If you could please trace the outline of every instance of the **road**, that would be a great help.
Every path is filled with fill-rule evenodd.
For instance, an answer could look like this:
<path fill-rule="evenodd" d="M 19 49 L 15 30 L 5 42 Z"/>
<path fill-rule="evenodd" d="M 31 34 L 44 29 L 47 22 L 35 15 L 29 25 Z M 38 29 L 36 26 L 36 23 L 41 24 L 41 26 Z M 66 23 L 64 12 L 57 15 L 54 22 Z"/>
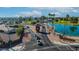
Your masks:
<path fill-rule="evenodd" d="M 65 46 L 63 45 L 63 46 L 61 45 L 61 46 L 60 45 L 56 45 L 56 44 L 51 43 L 47 35 L 49 35 L 46 33 L 47 31 L 46 31 L 46 27 L 44 25 L 40 33 L 35 33 L 30 28 L 29 29 L 25 29 L 28 30 L 32 37 L 32 40 L 30 42 L 26 44 L 27 47 L 26 48 L 22 47 L 22 45 L 21 46 L 22 48 L 19 49 L 17 49 L 17 51 L 19 50 L 19 51 L 21 50 L 21 51 L 74 51 L 74 49 L 71 46 Z M 40 41 L 42 42 L 43 45 L 42 46 L 38 45 L 38 38 L 40 38 Z M 23 33 L 24 31 L 22 33 L 21 37 L 20 38 L 21 40 L 20 41 L 22 41 L 22 38 L 23 38 Z M 4 49 L 4 50 L 6 50 Z M 17 43 L 17 42 L 16 42 Z M 24 46 L 24 45 L 23 45 Z M 24 48 L 24 49 L 23 48 Z M 7 49 L 6 49 L 7 50 Z M 23 49 L 23 50 L 22 50 Z"/>
<path fill-rule="evenodd" d="M 41 32 L 40 33 L 36 33 L 38 37 L 42 38 L 39 40 L 42 40 L 44 44 L 44 46 L 52 46 L 53 45 L 50 41 L 47 35 L 49 34 L 46 33 L 46 29 L 45 26 L 43 26 Z"/>
<path fill-rule="evenodd" d="M 27 48 L 24 49 L 24 51 L 74 51 L 74 49 L 70 46 L 63 46 L 65 45 L 61 46 L 63 45 L 58 45 L 51 43 L 46 33 L 46 29 L 47 28 L 43 27 L 41 32 L 39 33 L 35 33 L 30 29 L 29 28 L 30 35 L 31 33 L 32 39 L 30 43 L 29 43 Z M 38 38 L 37 40 L 38 36 L 43 44 L 43 46 L 40 46 L 36 43 L 38 43 Z"/>
<path fill-rule="evenodd" d="M 60 45 L 62 46 L 57 46 L 53 45 L 55 46 L 50 46 L 37 49 L 32 50 L 35 51 L 76 51 L 74 49 L 69 47 L 70 46 L 66 46 Z"/>
<path fill-rule="evenodd" d="M 51 46 L 52 44 L 49 40 L 46 34 L 39 33 L 35 33 L 30 29 L 27 30 L 30 32 L 30 33 L 32 37 L 32 39 L 27 45 L 29 46 L 23 50 L 30 50 L 42 48 L 47 46 Z M 38 38 L 39 38 L 41 42 L 43 45 L 44 46 L 39 46 L 38 43 Z M 45 29 L 44 28 L 44 30 L 45 30 Z"/>
<path fill-rule="evenodd" d="M 38 51 L 74 51 L 74 49 L 70 46 L 58 45 L 55 44 L 50 42 L 50 41 L 46 33 L 47 31 L 46 32 L 46 27 L 44 26 L 43 25 L 42 32 L 40 33 L 42 38 L 40 39 L 44 41 L 44 45 L 46 45 L 42 48 L 36 49 Z M 36 34 L 39 35 L 39 33 Z M 35 50 L 35 49 L 34 48 L 34 50 Z"/>
<path fill-rule="evenodd" d="M 32 37 L 32 40 L 28 43 L 27 44 L 28 47 L 23 50 L 32 50 L 38 48 L 36 49 L 42 48 L 48 46 L 50 46 L 50 42 L 51 43 L 48 39 L 47 35 L 40 33 L 35 33 L 29 28 L 30 29 L 25 29 L 29 31 Z M 39 46 L 38 43 L 37 37 L 38 38 L 42 38 L 40 39 L 43 44 L 43 46 Z M 21 34 L 22 34 L 20 38 L 22 40 L 20 40 L 22 43 L 23 34 L 24 30 Z M 17 41 L 16 43 L 18 44 Z M 45 29 L 44 28 L 44 30 L 45 30 Z M 18 48 L 18 50 L 19 50 L 19 49 Z"/>
<path fill-rule="evenodd" d="M 32 37 L 31 41 L 29 43 L 20 45 L 20 47 L 22 47 L 22 48 L 15 47 L 14 48 L 13 50 L 16 50 L 17 48 L 17 52 L 19 50 L 20 51 L 21 49 L 21 52 L 23 48 L 23 50 L 24 51 L 74 51 L 74 49 L 70 46 L 62 46 L 61 44 L 61 46 L 54 44 L 51 42 L 50 41 L 47 35 L 49 34 L 45 32 L 48 32 L 46 31 L 46 27 L 44 26 L 43 25 L 41 32 L 39 33 L 40 32 L 35 33 L 32 31 L 33 30 L 29 28 L 24 30 L 28 30 Z M 22 34 L 20 38 L 20 43 L 22 40 L 24 31 L 20 34 Z M 41 47 L 38 43 L 39 40 L 43 45 Z M 23 46 L 25 45 L 25 49 Z M 17 41 L 16 43 L 18 44 Z M 9 49 L 11 50 L 13 49 Z"/>

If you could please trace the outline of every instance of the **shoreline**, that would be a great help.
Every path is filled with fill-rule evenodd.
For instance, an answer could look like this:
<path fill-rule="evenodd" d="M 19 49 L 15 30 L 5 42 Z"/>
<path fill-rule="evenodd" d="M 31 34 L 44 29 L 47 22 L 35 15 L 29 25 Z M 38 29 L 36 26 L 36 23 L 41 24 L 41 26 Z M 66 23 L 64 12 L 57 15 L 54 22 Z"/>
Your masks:
<path fill-rule="evenodd" d="M 74 38 L 79 39 L 79 37 L 77 36 L 69 36 L 65 35 L 65 37 Z M 63 35 L 63 34 L 56 32 L 55 31 L 56 35 Z"/>
<path fill-rule="evenodd" d="M 71 44 L 75 45 L 74 44 L 78 45 L 79 42 L 79 37 L 68 36 L 64 36 L 71 39 L 73 39 L 75 40 L 75 38 L 78 42 L 75 42 L 63 41 L 65 39 L 61 39 L 60 40 L 59 35 L 63 35 L 60 33 L 55 32 L 55 34 L 53 33 L 49 34 L 48 37 L 51 42 L 56 44 L 63 45 L 73 45 Z M 30 28 L 31 28 L 33 32 L 37 32 L 35 30 L 35 26 L 30 26 Z M 48 30 L 48 29 L 47 28 L 47 30 Z"/>

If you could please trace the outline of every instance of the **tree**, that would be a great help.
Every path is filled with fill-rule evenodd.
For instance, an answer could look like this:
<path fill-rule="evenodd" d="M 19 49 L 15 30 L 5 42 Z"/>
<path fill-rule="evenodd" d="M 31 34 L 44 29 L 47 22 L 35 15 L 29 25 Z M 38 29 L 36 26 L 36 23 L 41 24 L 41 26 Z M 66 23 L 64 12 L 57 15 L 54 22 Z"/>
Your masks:
<path fill-rule="evenodd" d="M 47 18 L 45 16 L 41 16 L 41 18 L 40 16 L 41 22 L 45 22 L 43 21 Z"/>
<path fill-rule="evenodd" d="M 72 21 L 72 23 L 78 23 L 78 19 L 77 18 L 73 18 Z"/>
<path fill-rule="evenodd" d="M 21 34 L 21 32 L 23 28 L 23 25 L 19 25 L 19 26 L 16 31 L 16 33 L 19 37 Z"/>
<path fill-rule="evenodd" d="M 66 21 L 70 21 L 70 15 L 68 13 L 66 16 Z"/>
<path fill-rule="evenodd" d="M 21 17 L 20 15 L 19 18 L 18 22 L 21 23 L 22 23 L 23 19 L 22 15 Z"/>
<path fill-rule="evenodd" d="M 48 13 L 50 14 L 47 15 L 51 16 L 55 16 L 55 14 Z"/>
<path fill-rule="evenodd" d="M 30 21 L 32 21 L 32 17 L 30 15 L 29 20 Z"/>
<path fill-rule="evenodd" d="M 55 14 L 53 14 L 49 13 L 48 15 L 51 20 L 52 18 L 52 23 L 55 22 Z"/>
<path fill-rule="evenodd" d="M 67 13 L 66 18 L 69 18 L 71 16 L 68 14 Z"/>
<path fill-rule="evenodd" d="M 74 32 L 77 30 L 77 27 L 73 26 L 74 27 L 70 27 L 70 29 L 73 33 Z"/>

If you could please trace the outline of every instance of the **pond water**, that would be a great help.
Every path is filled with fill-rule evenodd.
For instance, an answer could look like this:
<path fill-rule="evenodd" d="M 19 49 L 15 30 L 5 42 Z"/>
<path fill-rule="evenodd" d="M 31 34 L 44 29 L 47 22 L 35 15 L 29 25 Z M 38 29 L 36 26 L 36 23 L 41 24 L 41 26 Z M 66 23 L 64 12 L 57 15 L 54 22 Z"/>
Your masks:
<path fill-rule="evenodd" d="M 48 24 L 48 26 L 55 26 L 55 32 L 61 33 L 61 34 L 69 36 L 79 36 L 79 26 L 73 26 L 69 25 L 57 24 Z M 74 30 L 73 32 L 73 28 L 77 28 Z M 71 30 L 71 28 L 72 28 L 72 29 Z"/>

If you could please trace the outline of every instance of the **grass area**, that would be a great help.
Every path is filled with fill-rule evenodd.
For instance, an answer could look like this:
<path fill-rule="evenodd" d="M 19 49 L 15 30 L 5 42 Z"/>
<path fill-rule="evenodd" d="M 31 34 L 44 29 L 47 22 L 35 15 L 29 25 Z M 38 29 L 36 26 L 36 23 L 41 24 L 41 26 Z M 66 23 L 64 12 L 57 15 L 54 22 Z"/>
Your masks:
<path fill-rule="evenodd" d="M 37 20 L 32 20 L 28 21 L 30 20 L 25 20 L 24 23 L 29 25 L 33 25 L 37 23 Z"/>
<path fill-rule="evenodd" d="M 79 22 L 77 23 L 71 23 L 71 21 L 60 20 L 52 22 L 51 23 L 55 24 L 59 24 L 68 25 L 79 26 Z"/>
<path fill-rule="evenodd" d="M 16 33 L 19 37 L 20 36 L 24 26 L 24 25 L 28 24 L 26 25 L 33 25 L 37 23 L 37 20 L 25 20 L 24 23 L 19 24 L 18 28 L 16 29 Z"/>

